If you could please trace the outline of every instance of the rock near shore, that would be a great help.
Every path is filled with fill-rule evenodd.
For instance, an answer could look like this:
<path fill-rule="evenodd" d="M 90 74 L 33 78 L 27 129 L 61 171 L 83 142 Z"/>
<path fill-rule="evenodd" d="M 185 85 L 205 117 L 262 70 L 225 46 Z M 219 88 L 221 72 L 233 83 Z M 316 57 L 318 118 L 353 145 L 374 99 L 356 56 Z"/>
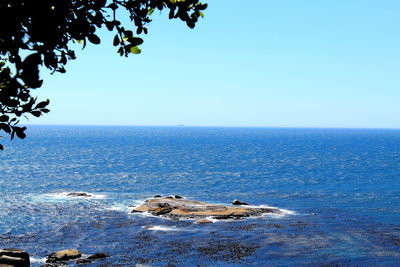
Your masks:
<path fill-rule="evenodd" d="M 192 219 L 199 219 L 207 217 L 210 217 L 218 219 L 230 219 L 235 218 L 235 219 L 252 216 L 259 216 L 266 213 L 282 214 L 281 210 L 274 208 L 243 207 L 237 207 L 212 204 L 205 202 L 167 197 L 163 198 L 154 198 L 146 200 L 143 204 L 133 209 L 132 212 L 148 212 L 154 215 L 167 217 L 177 219 L 183 219 L 187 218 Z"/>
<path fill-rule="evenodd" d="M 93 261 L 100 260 L 110 257 L 111 256 L 107 253 L 103 252 L 99 252 L 91 255 L 86 258 L 81 258 L 82 255 L 80 251 L 75 249 L 65 249 L 51 254 L 47 257 L 46 264 L 45 264 L 40 267 L 53 267 L 64 266 L 68 261 L 72 260 L 77 259 L 75 263 L 78 265 L 84 265 L 92 263 Z"/>
<path fill-rule="evenodd" d="M 241 200 L 236 199 L 232 201 L 232 205 L 250 205 L 248 203 L 240 201 Z"/>
<path fill-rule="evenodd" d="M 90 255 L 87 259 L 91 260 L 95 260 L 104 259 L 108 257 L 110 257 L 110 255 L 108 253 L 100 252 L 98 253 L 97 253 Z"/>
<path fill-rule="evenodd" d="M 46 262 L 49 263 L 56 263 L 66 261 L 73 259 L 75 259 L 81 257 L 81 252 L 75 249 L 65 249 L 51 254 L 48 256 Z"/>
<path fill-rule="evenodd" d="M 24 267 L 28 267 L 30 266 L 30 262 L 29 255 L 26 251 L 18 249 L 12 248 L 9 248 L 5 249 L 0 249 L 0 266 L 5 266 Z"/>

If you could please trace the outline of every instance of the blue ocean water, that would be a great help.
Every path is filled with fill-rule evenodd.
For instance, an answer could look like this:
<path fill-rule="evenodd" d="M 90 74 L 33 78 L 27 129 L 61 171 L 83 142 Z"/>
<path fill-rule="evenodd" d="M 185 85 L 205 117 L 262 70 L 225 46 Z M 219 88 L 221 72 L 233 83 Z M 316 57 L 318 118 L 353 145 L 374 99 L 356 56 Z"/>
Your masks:
<path fill-rule="evenodd" d="M 32 257 L 32 266 L 40 266 L 46 256 L 52 252 L 67 248 L 76 248 L 87 254 L 103 251 L 110 253 L 112 257 L 87 266 L 378 266 L 400 266 L 400 130 L 297 129 L 156 127 L 105 127 L 31 126 L 28 130 L 28 138 L 5 144 L 5 150 L 0 153 L 0 247 L 17 247 L 26 249 Z M 157 194 L 184 196 L 191 199 L 228 204 L 235 198 L 256 205 L 267 205 L 289 210 L 285 216 L 266 216 L 241 220 L 221 221 L 205 225 L 195 224 L 191 221 L 177 221 L 129 213 L 129 207 Z M 93 198 L 66 198 L 65 193 L 76 191 L 94 194 Z"/>

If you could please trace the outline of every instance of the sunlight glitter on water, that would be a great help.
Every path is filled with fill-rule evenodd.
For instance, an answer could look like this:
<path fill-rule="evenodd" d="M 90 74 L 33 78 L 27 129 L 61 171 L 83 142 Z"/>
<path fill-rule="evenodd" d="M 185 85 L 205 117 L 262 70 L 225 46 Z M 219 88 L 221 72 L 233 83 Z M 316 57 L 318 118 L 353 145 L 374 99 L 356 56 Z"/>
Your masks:
<path fill-rule="evenodd" d="M 295 129 L 241 129 L 121 127 L 31 127 L 30 139 L 15 143 L 2 152 L 0 186 L 0 247 L 20 247 L 28 250 L 35 257 L 32 266 L 40 266 L 39 259 L 66 246 L 80 248 L 84 254 L 103 250 L 112 254 L 111 264 L 122 266 L 134 266 L 142 263 L 154 266 L 168 265 L 168 255 L 174 254 L 178 266 L 266 266 L 347 266 L 397 266 L 400 258 L 399 247 L 400 234 L 398 223 L 400 159 L 399 155 L 400 131 Z M 283 215 L 271 214 L 239 220 L 211 220 L 215 223 L 199 225 L 195 220 L 173 220 L 144 213 L 130 213 L 131 209 L 157 194 L 165 196 L 176 194 L 205 202 L 226 205 L 236 198 L 263 208 L 283 207 Z M 67 197 L 70 192 L 84 192 L 92 196 Z"/>

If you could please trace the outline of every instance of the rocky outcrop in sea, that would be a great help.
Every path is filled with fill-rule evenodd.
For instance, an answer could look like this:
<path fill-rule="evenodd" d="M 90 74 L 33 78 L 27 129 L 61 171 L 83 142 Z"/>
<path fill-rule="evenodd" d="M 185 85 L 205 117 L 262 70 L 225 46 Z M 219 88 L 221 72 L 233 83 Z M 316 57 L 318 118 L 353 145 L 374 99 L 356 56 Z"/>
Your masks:
<path fill-rule="evenodd" d="M 142 212 L 147 212 L 157 216 L 161 216 L 176 219 L 202 219 L 209 217 L 216 219 L 238 219 L 251 216 L 260 216 L 267 213 L 280 214 L 283 212 L 276 208 L 268 208 L 251 206 L 244 202 L 241 202 L 237 200 L 233 203 L 236 206 L 230 206 L 214 204 L 198 201 L 185 199 L 181 197 L 178 198 L 169 196 L 170 197 L 161 197 L 157 196 L 157 197 L 146 200 L 143 204 L 133 209 L 131 213 Z"/>

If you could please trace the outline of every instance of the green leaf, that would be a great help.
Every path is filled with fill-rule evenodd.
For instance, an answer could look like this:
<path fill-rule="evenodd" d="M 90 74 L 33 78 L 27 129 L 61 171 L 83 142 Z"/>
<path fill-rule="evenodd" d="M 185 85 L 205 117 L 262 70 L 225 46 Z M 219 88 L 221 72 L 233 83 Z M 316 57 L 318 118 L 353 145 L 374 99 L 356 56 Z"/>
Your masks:
<path fill-rule="evenodd" d="M 111 31 L 113 30 L 114 26 L 114 24 L 112 22 L 108 21 L 106 21 L 105 24 L 108 30 Z"/>
<path fill-rule="evenodd" d="M 45 100 L 47 101 L 43 101 L 37 104 L 35 108 L 38 109 L 45 108 L 49 103 L 49 99 Z"/>
<path fill-rule="evenodd" d="M 173 19 L 175 14 L 174 9 L 171 9 L 169 13 L 169 19 Z"/>
<path fill-rule="evenodd" d="M 199 12 L 200 15 L 203 19 L 204 17 L 204 13 L 200 11 Z"/>
<path fill-rule="evenodd" d="M 116 35 L 114 36 L 113 45 L 116 46 L 120 43 L 120 41 L 118 35 Z"/>
<path fill-rule="evenodd" d="M 206 4 L 201 4 L 197 6 L 197 9 L 200 10 L 205 10 L 206 9 L 208 5 Z"/>
<path fill-rule="evenodd" d="M 190 20 L 186 21 L 187 26 L 193 29 L 195 27 L 195 23 L 192 21 L 188 21 Z"/>
<path fill-rule="evenodd" d="M 0 130 L 2 130 L 7 133 L 9 134 L 11 131 L 10 127 L 8 127 L 10 126 L 4 123 L 0 123 Z"/>
<path fill-rule="evenodd" d="M 129 38 L 133 36 L 133 32 L 129 30 L 125 31 L 124 30 L 124 35 Z"/>
<path fill-rule="evenodd" d="M 117 51 L 121 57 L 122 56 L 124 55 L 124 51 L 122 47 L 119 47 L 118 51 Z"/>
<path fill-rule="evenodd" d="M 23 131 L 24 130 L 19 130 L 21 131 L 15 131 L 16 135 L 21 139 L 23 139 L 27 136 L 26 135 Z"/>
<path fill-rule="evenodd" d="M 9 119 L 10 118 L 6 115 L 2 115 L 1 117 L 0 115 L 0 122 L 7 122 Z"/>
<path fill-rule="evenodd" d="M 140 48 L 136 46 L 134 46 L 130 48 L 130 52 L 134 54 L 140 54 L 141 52 Z"/>
<path fill-rule="evenodd" d="M 32 111 L 30 112 L 33 116 L 38 117 L 40 117 L 41 116 L 41 112 L 39 111 Z"/>
<path fill-rule="evenodd" d="M 138 37 L 132 37 L 127 40 L 134 46 L 137 46 L 142 44 L 143 43 L 143 39 Z"/>
<path fill-rule="evenodd" d="M 93 34 L 89 34 L 91 35 L 88 35 L 88 39 L 91 43 L 96 44 L 100 44 L 100 39 L 97 35 Z"/>
<path fill-rule="evenodd" d="M 106 7 L 108 7 L 112 9 L 112 10 L 116 10 L 118 7 L 115 3 L 111 3 L 111 4 Z"/>

